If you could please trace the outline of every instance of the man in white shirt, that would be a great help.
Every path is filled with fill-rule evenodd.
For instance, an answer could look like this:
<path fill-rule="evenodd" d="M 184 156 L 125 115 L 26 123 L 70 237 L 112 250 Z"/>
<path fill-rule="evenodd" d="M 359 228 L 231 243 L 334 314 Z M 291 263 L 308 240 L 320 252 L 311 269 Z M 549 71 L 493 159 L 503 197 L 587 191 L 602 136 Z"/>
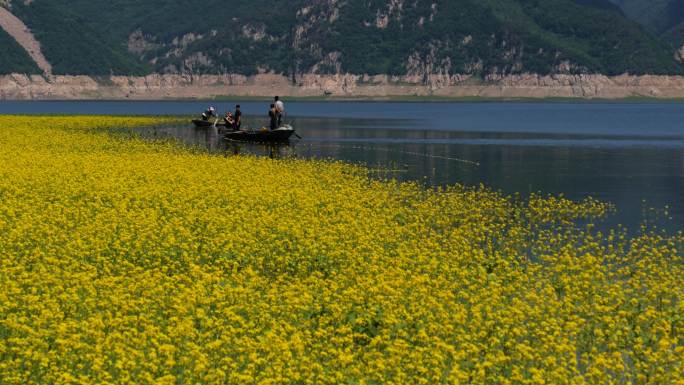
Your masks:
<path fill-rule="evenodd" d="M 278 122 L 277 121 L 278 127 L 282 127 L 282 117 L 285 111 L 284 103 L 280 100 L 279 96 L 275 96 L 275 107 L 277 112 L 277 116 Z"/>

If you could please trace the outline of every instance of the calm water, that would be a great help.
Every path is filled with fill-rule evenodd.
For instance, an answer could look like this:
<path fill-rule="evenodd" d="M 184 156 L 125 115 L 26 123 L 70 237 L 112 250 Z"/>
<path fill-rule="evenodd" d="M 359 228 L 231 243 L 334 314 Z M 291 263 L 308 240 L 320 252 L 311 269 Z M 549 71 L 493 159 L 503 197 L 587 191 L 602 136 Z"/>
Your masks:
<path fill-rule="evenodd" d="M 268 156 L 318 158 L 332 158 L 392 170 L 381 175 L 406 180 L 418 180 L 433 185 L 461 184 L 472 185 L 482 183 L 506 193 L 523 193 L 538 192 L 564 195 L 575 200 L 590 196 L 615 203 L 620 211 L 612 220 L 634 228 L 643 220 L 645 208 L 670 206 L 668 217 L 659 214 L 659 224 L 671 230 L 684 229 L 684 104 L 672 103 L 351 103 L 302 103 L 287 103 L 288 119 L 303 139 L 292 146 L 271 148 L 257 145 L 237 145 L 225 143 L 215 129 L 194 129 L 189 125 L 145 130 L 144 135 L 160 137 L 176 137 L 187 143 L 225 154 L 246 153 Z M 195 114 L 207 107 L 207 102 L 0 102 L 0 113 L 127 114 Z M 241 103 L 246 116 L 245 122 L 251 126 L 265 125 L 266 102 Z M 212 103 L 221 111 L 227 110 L 233 103 Z"/>

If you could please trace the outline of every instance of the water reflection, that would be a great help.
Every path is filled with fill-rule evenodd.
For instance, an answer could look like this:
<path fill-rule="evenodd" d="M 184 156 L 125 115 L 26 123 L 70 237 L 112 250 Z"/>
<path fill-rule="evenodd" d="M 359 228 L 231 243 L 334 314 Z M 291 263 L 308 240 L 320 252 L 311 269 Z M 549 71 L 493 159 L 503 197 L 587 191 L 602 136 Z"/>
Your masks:
<path fill-rule="evenodd" d="M 224 152 L 229 155 L 237 156 L 238 155 L 249 155 L 262 156 L 274 159 L 280 159 L 297 158 L 297 147 L 296 142 L 292 142 L 283 144 L 279 143 L 249 143 L 230 141 L 226 141 Z"/>
<path fill-rule="evenodd" d="M 374 175 L 402 180 L 417 180 L 435 186 L 459 183 L 470 185 L 484 184 L 505 194 L 539 192 L 546 194 L 562 194 L 574 200 L 590 196 L 615 203 L 620 211 L 614 220 L 635 228 L 644 218 L 645 207 L 669 207 L 667 217 L 672 217 L 665 226 L 676 231 L 684 228 L 684 112 L 683 103 L 669 102 L 637 103 L 438 103 L 296 102 L 286 101 L 288 113 L 295 117 L 288 120 L 305 139 L 288 147 L 228 143 L 217 129 L 198 130 L 186 125 L 144 130 L 142 135 L 153 138 L 169 138 L 222 155 L 246 154 L 269 157 L 329 158 L 366 165 L 377 171 Z M 0 102 L 0 113 L 20 114 L 24 113 L 146 115 L 152 112 L 163 115 L 197 114 L 206 107 L 206 101 L 92 102 L 32 102 Z M 246 123 L 254 127 L 267 126 L 267 118 L 263 115 L 270 100 L 240 102 Z M 221 111 L 231 110 L 238 100 L 212 103 Z"/>
<path fill-rule="evenodd" d="M 143 137 L 156 140 L 177 140 L 190 147 L 199 148 L 216 154 L 233 155 L 249 155 L 269 157 L 274 159 L 297 158 L 297 141 L 291 141 L 285 144 L 257 143 L 238 142 L 225 139 L 225 128 L 219 127 L 194 128 L 187 124 L 185 124 L 137 129 L 137 133 Z"/>
<path fill-rule="evenodd" d="M 326 118 L 300 117 L 288 120 L 304 139 L 284 146 L 230 142 L 223 139 L 222 131 L 216 128 L 198 129 L 184 125 L 147 130 L 143 135 L 158 138 L 174 138 L 192 146 L 202 147 L 211 152 L 229 156 L 246 154 L 280 159 L 295 158 L 334 159 L 368 166 L 376 177 L 418 181 L 431 186 L 483 184 L 507 194 L 522 193 L 562 194 L 571 199 L 581 200 L 589 196 L 615 203 L 620 212 L 612 220 L 636 229 L 643 219 L 645 207 L 669 207 L 668 214 L 672 218 L 662 225 L 671 230 L 684 229 L 684 132 L 664 131 L 649 135 L 631 130 L 599 130 L 595 135 L 582 130 L 575 134 L 563 131 L 531 132 L 491 129 L 483 132 L 432 129 L 429 121 L 410 119 Z M 247 118 L 249 123 L 258 126 L 259 118 Z"/>

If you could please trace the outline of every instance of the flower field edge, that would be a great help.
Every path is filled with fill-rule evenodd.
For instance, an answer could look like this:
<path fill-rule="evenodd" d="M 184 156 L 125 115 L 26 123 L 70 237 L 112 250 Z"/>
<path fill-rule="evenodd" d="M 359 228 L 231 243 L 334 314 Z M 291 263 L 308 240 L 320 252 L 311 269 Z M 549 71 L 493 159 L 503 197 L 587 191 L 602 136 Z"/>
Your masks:
<path fill-rule="evenodd" d="M 479 187 L 453 186 L 436 192 L 416 184 L 371 180 L 361 168 L 337 162 L 306 160 L 277 161 L 252 157 L 224 157 L 190 151 L 175 144 L 113 134 L 111 130 L 164 123 L 157 117 L 0 116 L 0 384 L 621 384 L 684 384 L 684 240 L 682 234 L 599 232 L 591 227 L 611 210 L 611 205 L 588 199 L 577 203 L 561 197 L 532 196 L 522 200 Z"/>

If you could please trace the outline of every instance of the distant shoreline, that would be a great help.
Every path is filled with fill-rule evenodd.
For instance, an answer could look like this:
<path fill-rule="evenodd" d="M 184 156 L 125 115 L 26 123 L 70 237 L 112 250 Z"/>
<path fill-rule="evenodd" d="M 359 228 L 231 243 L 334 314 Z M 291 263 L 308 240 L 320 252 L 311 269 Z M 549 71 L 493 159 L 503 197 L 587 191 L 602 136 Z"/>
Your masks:
<path fill-rule="evenodd" d="M 576 103 L 580 104 L 643 103 L 667 103 L 684 104 L 684 97 L 662 98 L 640 96 L 619 98 L 594 98 L 572 97 L 540 97 L 536 98 L 528 97 L 441 97 L 419 96 L 394 96 L 372 97 L 302 97 L 285 95 L 281 97 L 289 102 L 336 103 L 352 103 L 356 102 L 371 103 Z M 111 102 L 155 102 L 159 103 L 170 102 L 238 102 L 269 102 L 274 96 L 256 96 L 224 95 L 208 98 L 187 98 L 137 99 L 113 99 L 107 98 L 99 99 L 5 99 L 0 101 L 9 102 Z"/>
<path fill-rule="evenodd" d="M 264 100 L 278 94 L 291 100 L 316 101 L 500 102 L 553 101 L 567 102 L 590 101 L 684 101 L 684 76 L 624 75 L 612 77 L 601 75 L 539 75 L 531 74 L 500 76 L 491 75 L 483 79 L 468 75 L 447 75 L 441 74 L 416 76 L 360 75 L 345 74 L 337 75 L 303 75 L 294 80 L 281 75 L 265 74 L 250 76 L 232 74 L 222 75 L 152 75 L 141 77 L 113 76 L 105 77 L 75 76 L 50 76 L 13 74 L 0 76 L 0 100 L 246 100 Z"/>
<path fill-rule="evenodd" d="M 668 102 L 675 103 L 684 103 L 684 97 L 662 98 L 642 96 L 636 96 L 620 98 L 594 98 L 572 97 L 482 97 L 473 96 L 469 97 L 413 96 L 389 96 L 379 97 L 291 97 L 285 96 L 291 102 L 386 102 L 399 103 L 403 102 L 410 103 L 502 103 L 510 102 L 513 103 L 534 103 L 538 102 L 559 103 L 624 103 L 626 102 L 643 103 L 651 102 L 656 103 Z M 157 101 L 266 101 L 272 99 L 272 96 L 260 96 L 256 97 L 252 96 L 227 95 L 222 97 L 188 99 L 184 98 L 168 99 L 162 99 Z"/>

